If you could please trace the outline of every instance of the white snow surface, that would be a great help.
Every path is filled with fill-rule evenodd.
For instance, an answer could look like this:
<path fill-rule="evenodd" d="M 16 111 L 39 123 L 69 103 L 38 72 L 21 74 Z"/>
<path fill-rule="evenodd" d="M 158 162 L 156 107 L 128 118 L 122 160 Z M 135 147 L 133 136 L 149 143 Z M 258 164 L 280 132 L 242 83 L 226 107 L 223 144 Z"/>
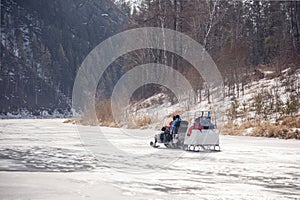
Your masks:
<path fill-rule="evenodd" d="M 167 165 L 159 166 L 152 163 L 144 163 L 121 156 L 110 157 L 105 155 L 97 160 L 84 147 L 77 132 L 78 128 L 82 128 L 86 134 L 97 133 L 99 127 L 86 126 L 82 127 L 70 124 L 64 124 L 62 119 L 11 119 L 0 121 L 0 199 L 136 199 L 295 199 L 300 197 L 300 141 L 250 137 L 244 136 L 220 136 L 221 152 L 185 152 L 181 150 L 155 149 L 149 146 L 150 137 L 144 141 L 137 138 L 129 139 L 122 135 L 122 129 L 102 127 L 101 130 L 110 135 L 112 140 L 129 151 L 157 152 L 153 159 L 163 159 L 167 157 L 174 157 L 174 161 Z M 117 172 L 112 168 L 116 165 L 127 167 L 131 165 L 137 167 L 142 173 L 134 174 L 123 172 Z M 129 133 L 136 134 L 152 134 L 153 130 L 125 130 Z M 156 173 L 152 173 L 142 172 L 153 169 Z"/>

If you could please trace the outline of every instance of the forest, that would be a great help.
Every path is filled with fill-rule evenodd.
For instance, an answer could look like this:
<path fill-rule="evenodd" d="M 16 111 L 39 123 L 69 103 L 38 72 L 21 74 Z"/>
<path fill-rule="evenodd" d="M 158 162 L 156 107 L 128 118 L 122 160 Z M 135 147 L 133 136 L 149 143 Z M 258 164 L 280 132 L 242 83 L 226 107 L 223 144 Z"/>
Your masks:
<path fill-rule="evenodd" d="M 111 0 L 94 0 L 90 1 L 82 0 L 75 1 L 71 0 L 55 0 L 51 1 L 45 0 L 5 0 L 1 2 L 1 40 L 0 85 L 0 114 L 6 115 L 6 113 L 40 116 L 43 112 L 47 115 L 58 114 L 70 114 L 72 90 L 76 73 L 84 59 L 91 50 L 102 41 L 122 30 L 122 26 L 128 24 L 128 18 L 115 5 Z"/>
<path fill-rule="evenodd" d="M 192 1 L 184 0 L 143 0 L 139 5 L 132 5 L 130 1 L 116 0 L 115 2 L 118 6 L 131 20 L 131 24 L 126 28 L 145 27 L 158 27 L 172 29 L 186 34 L 201 44 L 212 57 L 222 74 L 226 85 L 230 88 L 245 84 L 253 78 L 258 79 L 263 77 L 259 70 L 260 69 L 276 70 L 275 76 L 279 75 L 283 69 L 290 67 L 294 69 L 299 68 L 300 30 L 300 2 L 296 1 L 254 1 L 248 0 L 242 1 L 230 0 L 226 1 L 218 0 L 209 1 L 199 0 Z M 129 66 L 148 61 L 153 61 L 169 65 L 187 76 L 194 84 L 196 88 L 200 89 L 204 87 L 196 80 L 198 75 L 194 76 L 195 72 L 191 66 L 179 57 L 169 52 L 146 50 L 144 52 L 140 51 L 131 56 Z M 254 73 L 254 77 L 248 76 Z"/>

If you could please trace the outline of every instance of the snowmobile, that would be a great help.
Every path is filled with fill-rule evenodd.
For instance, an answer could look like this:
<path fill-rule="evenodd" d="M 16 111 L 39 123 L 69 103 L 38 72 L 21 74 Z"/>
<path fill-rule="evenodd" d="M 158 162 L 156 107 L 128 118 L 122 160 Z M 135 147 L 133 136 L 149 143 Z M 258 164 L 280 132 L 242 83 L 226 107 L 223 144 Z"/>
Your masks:
<path fill-rule="evenodd" d="M 219 131 L 217 128 L 216 121 L 214 124 L 212 119 L 211 112 L 209 111 L 201 111 L 201 116 L 194 119 L 194 123 L 193 124 L 188 130 L 185 136 L 184 142 L 183 149 L 189 151 L 199 151 L 204 150 L 220 151 L 219 138 Z"/>
<path fill-rule="evenodd" d="M 189 128 L 189 123 L 186 121 L 181 121 L 181 123 L 177 134 L 174 135 L 172 140 L 166 141 L 162 135 L 164 132 L 157 133 L 154 137 L 154 142 L 150 141 L 150 145 L 155 148 L 161 147 L 157 144 L 163 143 L 165 147 L 170 148 L 177 148 L 182 149 L 188 151 L 220 151 L 219 140 L 219 132 L 217 128 L 216 123 L 212 123 L 212 117 L 210 111 L 201 111 L 201 115 L 199 117 L 195 118 L 193 123 Z"/>
<path fill-rule="evenodd" d="M 162 129 L 162 132 L 155 134 L 154 139 L 154 143 L 152 140 L 149 145 L 155 148 L 157 148 L 161 146 L 157 144 L 164 144 L 165 147 L 170 148 L 176 149 L 177 148 L 183 148 L 184 140 L 186 132 L 188 128 L 188 121 L 181 121 L 178 129 L 177 134 L 166 133 L 166 131 Z"/>

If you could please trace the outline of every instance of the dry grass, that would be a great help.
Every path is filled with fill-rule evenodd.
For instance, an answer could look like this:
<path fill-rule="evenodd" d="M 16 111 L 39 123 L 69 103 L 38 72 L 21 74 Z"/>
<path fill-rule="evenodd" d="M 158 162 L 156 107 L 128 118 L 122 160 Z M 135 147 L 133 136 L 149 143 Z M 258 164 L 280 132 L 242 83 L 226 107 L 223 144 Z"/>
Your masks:
<path fill-rule="evenodd" d="M 300 116 L 288 116 L 290 117 L 286 117 L 282 118 L 282 120 L 281 125 L 288 126 L 286 127 L 293 128 L 300 128 Z"/>
<path fill-rule="evenodd" d="M 74 124 L 81 121 L 80 120 L 79 118 L 71 118 L 70 119 L 66 119 L 66 120 L 62 122 L 64 123 L 69 123 Z"/>
<path fill-rule="evenodd" d="M 279 125 L 273 124 L 266 122 L 267 123 L 263 123 L 259 126 L 255 127 L 254 131 L 251 134 L 251 136 L 268 137 L 273 137 L 283 139 L 300 139 L 300 133 L 297 129 L 294 131 L 291 129 L 283 125 Z"/>
<path fill-rule="evenodd" d="M 106 100 L 97 101 L 95 106 L 96 110 L 97 120 L 98 118 L 99 124 L 104 125 L 104 124 L 108 126 L 109 125 L 114 123 L 114 121 L 111 109 L 111 100 L 109 99 L 104 99 Z"/>
<path fill-rule="evenodd" d="M 295 116 L 293 117 L 285 117 L 277 120 L 277 123 L 263 122 L 263 123 L 251 121 L 246 121 L 244 122 L 240 125 L 235 125 L 232 123 L 228 123 L 221 127 L 221 131 L 223 134 L 234 135 L 247 135 L 259 137 L 270 137 L 284 139 L 300 139 L 300 131 L 298 130 L 300 125 L 300 120 L 299 116 Z M 253 132 L 248 133 L 245 131 L 249 128 L 253 128 Z"/>
<path fill-rule="evenodd" d="M 138 127 L 145 127 L 150 125 L 151 123 L 151 118 L 149 116 L 145 116 L 143 117 L 139 117 L 133 120 L 134 125 L 136 125 Z"/>
<path fill-rule="evenodd" d="M 227 123 L 223 125 L 220 129 L 221 132 L 226 135 L 242 135 L 242 134 L 244 130 L 245 129 L 243 129 L 239 126 L 232 123 Z"/>
<path fill-rule="evenodd" d="M 114 119 L 112 115 L 111 108 L 111 102 L 108 98 L 107 100 L 97 101 L 95 106 L 97 119 L 93 116 L 94 111 L 90 110 L 93 109 L 95 108 L 92 108 L 89 110 L 86 110 L 83 115 L 81 119 L 79 121 L 82 125 L 103 126 L 115 127 L 119 127 L 119 125 L 115 123 Z"/>
<path fill-rule="evenodd" d="M 141 117 L 135 117 L 125 122 L 116 123 L 113 117 L 111 110 L 111 101 L 109 100 L 102 100 L 104 101 L 100 101 L 96 102 L 96 107 L 95 105 L 97 118 L 95 121 L 94 116 L 93 117 L 91 111 L 87 110 L 79 121 L 82 125 L 102 126 L 115 127 L 120 127 L 126 124 L 128 128 L 140 128 L 149 126 L 152 122 L 150 117 L 149 116 Z"/>

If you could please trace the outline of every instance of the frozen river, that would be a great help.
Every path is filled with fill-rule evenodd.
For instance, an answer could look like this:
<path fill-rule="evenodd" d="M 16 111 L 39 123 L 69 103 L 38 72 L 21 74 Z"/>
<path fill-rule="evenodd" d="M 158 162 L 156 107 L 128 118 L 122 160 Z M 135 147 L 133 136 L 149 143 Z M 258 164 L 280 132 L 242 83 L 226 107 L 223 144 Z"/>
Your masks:
<path fill-rule="evenodd" d="M 68 124 L 64 124 L 62 119 L 23 119 L 19 120 L 0 120 L 0 199 L 295 199 L 300 198 L 300 141 L 294 140 L 284 140 L 250 137 L 224 136 L 220 137 L 221 152 L 215 153 L 184 152 L 180 150 L 154 149 L 149 146 L 150 138 L 140 138 L 139 135 L 151 135 L 155 133 L 150 130 L 126 130 L 111 128 L 101 128 L 101 132 L 108 138 L 103 141 L 95 136 L 99 131 L 99 127 L 79 126 Z M 106 143 L 110 143 L 117 149 L 121 150 L 119 155 L 114 149 L 107 151 Z M 83 145 L 87 140 L 81 137 L 84 133 L 92 141 Z M 97 139 L 104 143 L 99 147 L 95 148 Z M 126 136 L 131 134 L 138 136 L 131 139 Z"/>

